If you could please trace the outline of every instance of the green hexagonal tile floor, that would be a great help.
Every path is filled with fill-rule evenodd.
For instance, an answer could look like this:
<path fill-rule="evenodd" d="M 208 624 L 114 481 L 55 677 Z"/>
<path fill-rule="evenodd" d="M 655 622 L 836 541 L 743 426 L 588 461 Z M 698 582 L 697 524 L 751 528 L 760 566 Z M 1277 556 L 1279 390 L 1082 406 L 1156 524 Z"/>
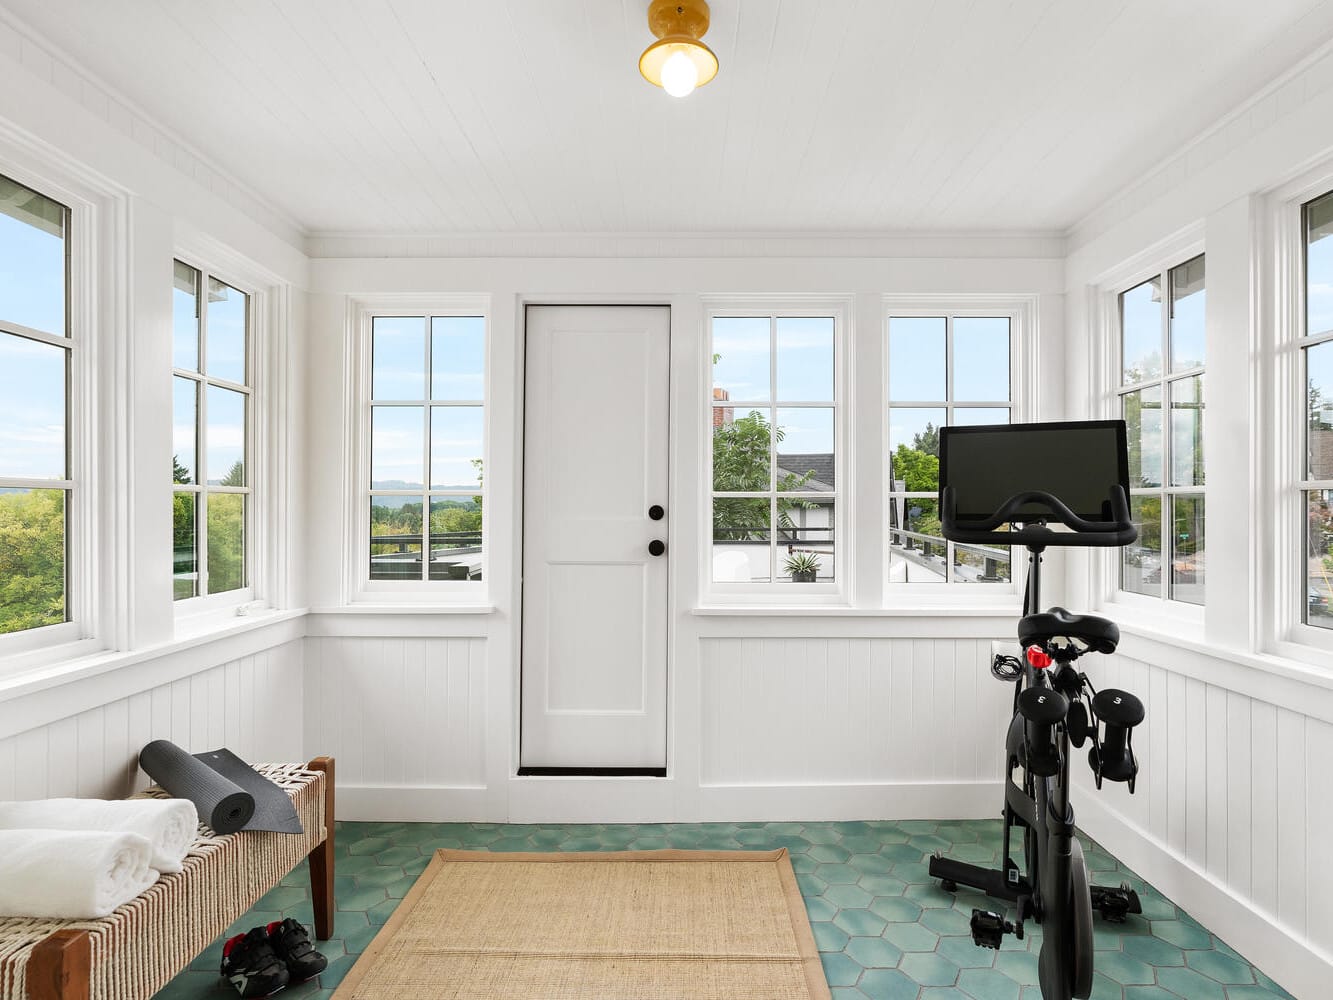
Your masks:
<path fill-rule="evenodd" d="M 950 821 L 609 825 L 556 825 L 338 823 L 336 857 L 338 909 L 334 938 L 318 944 L 330 966 L 317 980 L 286 990 L 284 998 L 327 998 L 397 905 L 439 847 L 511 851 L 647 850 L 664 848 L 761 849 L 784 847 L 790 850 L 833 995 L 838 1000 L 1040 1000 L 1035 965 L 1041 929 L 1031 926 L 1024 942 L 1008 937 L 999 952 L 974 947 L 966 929 L 972 907 L 990 908 L 985 897 L 966 889 L 947 894 L 925 873 L 929 855 L 936 849 L 976 864 L 998 864 L 999 821 Z M 1095 1000 L 1290 1000 L 1290 995 L 1191 917 L 1085 837 L 1083 841 L 1097 884 L 1131 883 L 1141 895 L 1145 913 L 1120 925 L 1097 922 Z M 307 869 L 302 864 L 230 929 L 227 936 L 287 916 L 311 924 Z M 158 994 L 159 1000 L 222 1000 L 232 991 L 217 975 L 223 939 L 219 939 Z"/>

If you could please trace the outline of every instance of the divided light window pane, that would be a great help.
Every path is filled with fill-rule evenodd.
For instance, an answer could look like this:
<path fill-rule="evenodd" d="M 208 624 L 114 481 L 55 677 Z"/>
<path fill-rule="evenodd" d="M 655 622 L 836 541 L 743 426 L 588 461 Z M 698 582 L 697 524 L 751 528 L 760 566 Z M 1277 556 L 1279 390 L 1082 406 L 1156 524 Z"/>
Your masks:
<path fill-rule="evenodd" d="M 0 323 L 14 324 L 58 336 L 67 336 L 66 313 L 67 291 L 66 241 L 67 211 L 63 205 L 5 177 L 0 176 Z"/>
<path fill-rule="evenodd" d="M 946 399 L 946 336 L 947 320 L 943 317 L 892 317 L 889 322 L 889 397 L 891 401 L 910 402 Z"/>
<path fill-rule="evenodd" d="M 1333 192 L 1306 205 L 1307 244 L 1306 249 L 1306 336 L 1315 337 L 1333 331 Z"/>
<path fill-rule="evenodd" d="M 1161 279 L 1159 275 L 1125 292 L 1120 296 L 1122 345 L 1122 380 L 1124 384 L 1133 384 L 1160 377 L 1162 373 L 1162 342 L 1163 336 Z"/>
<path fill-rule="evenodd" d="M 39 628 L 69 621 L 68 586 L 68 517 L 76 485 L 70 481 L 69 383 L 71 359 L 67 310 L 67 245 L 68 211 L 63 205 L 5 177 L 0 177 L 0 634 Z M 57 343 L 47 343 L 32 332 L 62 339 Z"/>
<path fill-rule="evenodd" d="M 712 579 L 719 583 L 827 583 L 835 580 L 835 524 L 837 477 L 835 446 L 835 319 L 831 316 L 769 316 L 715 317 L 711 320 L 713 369 L 712 400 Z"/>
<path fill-rule="evenodd" d="M 208 281 L 208 300 L 206 357 L 207 373 L 210 377 L 239 384 L 246 383 L 247 359 L 248 296 L 211 276 Z"/>
<path fill-rule="evenodd" d="M 1120 550 L 1121 590 L 1202 605 L 1204 601 L 1204 497 L 1193 490 L 1204 485 L 1205 378 L 1198 370 L 1205 364 L 1205 257 L 1201 255 L 1172 267 L 1120 295 L 1121 415 L 1126 422 L 1132 514 L 1140 532 L 1137 542 Z M 1170 367 L 1163 365 L 1164 340 Z"/>
<path fill-rule="evenodd" d="M 369 576 L 370 581 L 479 581 L 482 577 L 485 413 L 483 403 L 485 391 L 485 316 L 376 316 L 371 320 L 371 360 Z"/>
<path fill-rule="evenodd" d="M 206 272 L 178 260 L 173 264 L 173 365 L 177 373 L 172 378 L 173 596 L 178 600 L 236 591 L 249 586 L 247 570 L 251 471 L 247 449 L 251 400 L 249 369 L 251 302 L 248 294 Z"/>
<path fill-rule="evenodd" d="M 194 371 L 199 371 L 199 345 L 200 333 L 199 310 L 199 271 L 178 260 L 174 262 L 173 291 L 173 367 Z"/>
<path fill-rule="evenodd" d="M 198 422 L 198 382 L 175 375 L 173 379 L 173 482 L 180 484 L 189 484 L 197 481 L 196 461 Z"/>
<path fill-rule="evenodd" d="M 425 399 L 425 318 L 374 317 L 372 327 L 372 400 L 401 400 L 416 401 Z"/>
<path fill-rule="evenodd" d="M 713 322 L 713 399 L 752 402 L 767 402 L 771 400 L 771 333 L 769 317 L 714 317 Z"/>
<path fill-rule="evenodd" d="M 16 335 L 0 333 L 0 443 L 0 477 L 62 480 L 67 478 L 66 405 L 66 369 L 68 354 L 65 348 Z"/>
<path fill-rule="evenodd" d="M 1333 339 L 1304 347 L 1306 450 L 1305 458 L 1307 487 L 1303 492 L 1302 515 L 1303 536 L 1304 621 L 1315 627 L 1333 629 Z M 1306 245 L 1305 261 L 1306 341 L 1333 334 L 1333 191 L 1305 205 Z"/>
<path fill-rule="evenodd" d="M 484 336 L 485 322 L 483 317 L 448 316 L 431 318 L 431 398 L 435 400 L 482 400 L 484 393 Z"/>
<path fill-rule="evenodd" d="M 888 318 L 889 411 L 888 426 L 890 485 L 888 529 L 890 583 L 967 583 L 1008 582 L 1011 578 L 1009 546 L 981 546 L 948 542 L 942 537 L 938 508 L 940 427 L 1007 423 L 1011 420 L 1012 382 L 1012 320 L 1006 316 L 944 316 Z"/>
<path fill-rule="evenodd" d="M 953 349 L 953 402 L 992 402 L 1010 399 L 1010 355 L 1009 322 L 1007 318 L 958 317 L 954 320 Z"/>
<path fill-rule="evenodd" d="M 1205 260 L 1202 255 L 1170 270 L 1170 278 L 1172 306 L 1170 321 L 1171 371 L 1176 372 L 1204 366 L 1205 360 Z"/>

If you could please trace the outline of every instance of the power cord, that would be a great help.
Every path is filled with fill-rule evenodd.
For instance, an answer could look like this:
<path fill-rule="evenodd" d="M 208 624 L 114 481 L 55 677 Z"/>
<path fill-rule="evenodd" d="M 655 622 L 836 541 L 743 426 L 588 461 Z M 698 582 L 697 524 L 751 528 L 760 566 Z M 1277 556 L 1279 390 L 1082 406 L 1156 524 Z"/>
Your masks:
<path fill-rule="evenodd" d="M 991 665 L 991 674 L 999 680 L 1010 682 L 1017 681 L 1023 672 L 1023 665 L 1019 657 L 1005 654 L 996 654 Z"/>

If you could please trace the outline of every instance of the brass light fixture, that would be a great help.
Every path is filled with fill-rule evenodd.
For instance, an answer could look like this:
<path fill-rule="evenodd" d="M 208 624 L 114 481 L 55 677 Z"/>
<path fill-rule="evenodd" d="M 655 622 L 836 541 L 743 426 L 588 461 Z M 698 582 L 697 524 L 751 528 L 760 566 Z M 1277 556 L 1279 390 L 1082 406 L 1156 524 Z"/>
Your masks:
<path fill-rule="evenodd" d="M 710 14 L 707 0 L 652 0 L 648 10 L 649 28 L 658 39 L 645 50 L 639 60 L 640 73 L 650 82 L 676 97 L 683 97 L 714 79 L 719 67 L 717 56 L 700 40 L 709 28 Z"/>

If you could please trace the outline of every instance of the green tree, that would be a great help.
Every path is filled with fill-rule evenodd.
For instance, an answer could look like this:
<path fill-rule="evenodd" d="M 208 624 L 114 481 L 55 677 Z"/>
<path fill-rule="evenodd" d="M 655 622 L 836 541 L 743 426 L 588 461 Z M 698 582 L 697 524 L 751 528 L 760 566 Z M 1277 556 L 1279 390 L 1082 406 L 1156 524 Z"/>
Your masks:
<path fill-rule="evenodd" d="M 173 482 L 179 484 L 188 484 L 192 481 L 188 470 L 180 462 L 178 456 L 173 455 Z"/>
<path fill-rule="evenodd" d="M 197 494 L 190 492 L 178 492 L 173 495 L 173 572 L 179 576 L 197 573 L 196 532 L 196 512 Z M 197 595 L 196 577 L 191 576 L 187 578 L 176 578 L 173 582 L 173 599 L 189 598 Z"/>
<path fill-rule="evenodd" d="M 242 460 L 237 460 L 223 479 L 219 485 L 230 487 L 241 487 L 245 486 L 245 472 Z"/>
<path fill-rule="evenodd" d="M 938 458 L 939 452 L 939 429 L 929 421 L 922 433 L 914 434 L 913 449 L 928 455 Z"/>
<path fill-rule="evenodd" d="M 770 473 L 770 448 L 785 439 L 782 427 L 771 428 L 761 412 L 752 411 L 747 415 L 715 427 L 713 438 L 713 492 L 755 492 L 768 490 Z M 767 498 L 715 497 L 713 503 L 714 538 L 720 540 L 763 540 L 769 529 L 769 502 Z M 778 500 L 778 529 L 794 528 L 791 511 L 816 506 L 810 499 L 781 495 Z M 778 492 L 798 490 L 814 477 L 814 469 L 803 473 L 787 472 L 778 477 L 777 488 Z"/>
<path fill-rule="evenodd" d="M 905 492 L 938 492 L 939 462 L 938 456 L 918 447 L 909 448 L 906 444 L 900 444 L 893 457 L 892 466 L 894 481 L 901 481 Z M 909 498 L 904 501 L 906 513 L 904 528 L 908 530 L 938 537 L 942 531 L 938 511 L 938 503 L 935 499 Z M 938 432 L 928 424 L 926 435 L 934 433 L 934 442 L 938 446 Z M 917 442 L 921 442 L 923 435 L 917 435 Z"/>
<path fill-rule="evenodd" d="M 29 490 L 0 494 L 0 634 L 65 622 L 65 493 L 60 490 Z"/>
<path fill-rule="evenodd" d="M 239 589 L 245 586 L 244 545 L 244 523 L 245 495 L 232 493 L 210 493 L 207 498 L 208 593 L 213 594 Z"/>

